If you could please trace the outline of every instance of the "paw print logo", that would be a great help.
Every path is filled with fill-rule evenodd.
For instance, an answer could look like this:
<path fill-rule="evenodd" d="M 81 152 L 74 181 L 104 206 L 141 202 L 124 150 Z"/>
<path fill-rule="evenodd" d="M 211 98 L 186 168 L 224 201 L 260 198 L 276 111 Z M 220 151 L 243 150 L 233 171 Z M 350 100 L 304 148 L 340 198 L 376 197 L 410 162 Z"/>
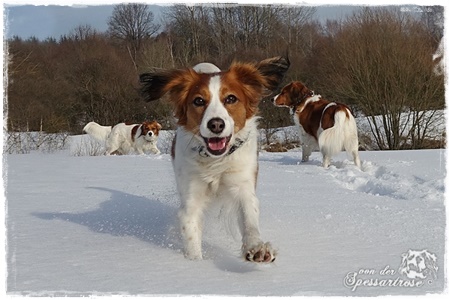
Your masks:
<path fill-rule="evenodd" d="M 402 260 L 401 264 L 399 268 L 399 273 L 402 274 L 411 279 L 437 279 L 437 272 L 438 268 L 436 262 L 436 255 L 431 253 L 426 250 L 419 251 L 413 250 L 408 250 L 408 252 L 402 254 Z"/>

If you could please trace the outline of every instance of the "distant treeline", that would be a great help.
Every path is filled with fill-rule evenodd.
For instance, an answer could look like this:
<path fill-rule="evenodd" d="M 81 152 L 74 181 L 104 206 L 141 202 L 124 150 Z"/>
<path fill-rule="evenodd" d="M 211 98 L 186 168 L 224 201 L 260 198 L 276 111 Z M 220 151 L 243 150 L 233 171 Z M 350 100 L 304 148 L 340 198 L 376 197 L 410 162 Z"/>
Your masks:
<path fill-rule="evenodd" d="M 103 125 L 111 125 L 121 122 L 139 122 L 156 119 L 168 130 L 174 127 L 171 108 L 163 101 L 147 103 L 139 96 L 138 75 L 152 68 L 178 68 L 192 66 L 200 62 L 208 61 L 224 69 L 234 60 L 257 61 L 273 56 L 288 54 L 292 65 L 284 81 L 298 80 L 328 99 L 345 103 L 351 106 L 356 114 L 365 116 L 386 115 L 386 119 L 373 130 L 383 130 L 382 149 L 417 148 L 426 147 L 419 142 L 425 139 L 428 119 L 417 112 L 443 109 L 445 104 L 444 89 L 444 78 L 433 73 L 434 64 L 432 57 L 443 34 L 443 6 L 424 7 L 420 18 L 397 7 L 367 7 L 355 10 L 354 14 L 342 20 L 320 23 L 314 19 L 315 8 L 306 6 L 244 6 L 211 4 L 202 6 L 177 5 L 164 8 L 164 24 L 156 24 L 150 8 L 143 4 L 122 4 L 116 6 L 109 20 L 107 32 L 99 32 L 87 25 L 81 25 L 59 39 L 49 38 L 43 41 L 31 38 L 25 40 L 17 37 L 8 40 L 7 85 L 8 131 L 36 131 L 80 133 L 86 122 L 95 121 Z M 291 125 L 292 121 L 287 109 L 275 108 L 267 98 L 260 103 L 261 128 L 271 128 Z M 406 111 L 416 115 L 416 127 L 406 144 L 400 118 Z"/>

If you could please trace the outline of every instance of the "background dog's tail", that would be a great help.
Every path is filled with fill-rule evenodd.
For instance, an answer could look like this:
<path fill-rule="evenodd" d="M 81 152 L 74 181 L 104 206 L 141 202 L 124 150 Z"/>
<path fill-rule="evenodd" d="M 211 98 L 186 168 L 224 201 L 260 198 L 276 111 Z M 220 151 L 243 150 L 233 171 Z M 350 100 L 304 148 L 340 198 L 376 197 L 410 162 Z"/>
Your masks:
<path fill-rule="evenodd" d="M 350 111 L 346 110 L 340 110 L 335 113 L 334 119 L 335 123 L 334 126 L 323 131 L 320 135 L 318 141 L 321 153 L 326 154 L 330 157 L 335 155 L 344 150 L 346 150 L 348 154 L 352 156 L 356 165 L 360 165 L 358 154 L 358 139 L 356 122 Z"/>
<path fill-rule="evenodd" d="M 95 122 L 89 122 L 83 129 L 83 131 L 93 138 L 101 142 L 105 143 L 111 131 L 111 126 L 104 126 L 100 125 Z"/>

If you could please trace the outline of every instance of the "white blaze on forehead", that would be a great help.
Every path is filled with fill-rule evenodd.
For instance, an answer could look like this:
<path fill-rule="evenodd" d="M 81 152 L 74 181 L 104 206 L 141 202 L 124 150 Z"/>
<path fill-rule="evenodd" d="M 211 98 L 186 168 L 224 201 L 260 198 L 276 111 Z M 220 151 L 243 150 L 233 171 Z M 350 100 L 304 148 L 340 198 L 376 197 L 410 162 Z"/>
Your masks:
<path fill-rule="evenodd" d="M 216 75 L 211 77 L 209 84 L 210 97 L 208 106 L 205 111 L 200 126 L 200 134 L 204 137 L 215 137 L 213 136 L 225 137 L 229 136 L 233 133 L 234 125 L 234 121 L 226 109 L 223 102 L 221 100 L 220 90 L 221 88 L 221 75 Z M 207 127 L 208 122 L 214 118 L 219 118 L 223 120 L 225 124 L 224 130 L 221 134 L 217 135 L 212 133 Z"/>

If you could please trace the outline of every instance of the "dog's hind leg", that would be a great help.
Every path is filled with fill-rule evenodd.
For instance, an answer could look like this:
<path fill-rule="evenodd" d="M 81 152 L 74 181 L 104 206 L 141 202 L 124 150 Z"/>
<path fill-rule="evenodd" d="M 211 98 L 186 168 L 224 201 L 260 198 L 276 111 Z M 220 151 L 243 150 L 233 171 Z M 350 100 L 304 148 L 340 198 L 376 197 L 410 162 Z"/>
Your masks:
<path fill-rule="evenodd" d="M 110 155 L 114 154 L 119 150 L 119 146 L 120 144 L 118 141 L 117 137 L 117 133 L 113 132 L 106 141 L 106 151 L 105 155 Z M 121 153 L 122 153 L 122 151 L 118 151 Z"/>
<path fill-rule="evenodd" d="M 361 163 L 358 150 L 359 146 L 357 133 L 355 128 L 353 131 L 350 131 L 344 143 L 344 147 L 347 153 L 352 156 L 354 162 L 356 166 L 360 169 L 361 169 Z M 354 127 L 356 128 L 356 124 Z"/>
<path fill-rule="evenodd" d="M 322 164 L 324 168 L 328 168 L 330 164 L 331 160 L 330 156 L 324 153 L 323 154 L 323 162 Z"/>
<path fill-rule="evenodd" d="M 345 145 L 346 151 L 352 155 L 355 165 L 360 169 L 361 169 L 361 164 L 358 149 L 358 140 L 356 134 L 355 135 L 355 136 L 348 145 Z"/>
<path fill-rule="evenodd" d="M 361 164 L 358 152 L 358 150 L 354 150 L 353 152 L 352 150 L 352 154 L 354 162 L 357 167 L 361 169 Z"/>
<path fill-rule="evenodd" d="M 122 153 L 117 149 L 108 145 L 107 144 L 105 155 L 109 156 L 110 155 L 115 155 L 119 153 L 120 154 Z"/>

